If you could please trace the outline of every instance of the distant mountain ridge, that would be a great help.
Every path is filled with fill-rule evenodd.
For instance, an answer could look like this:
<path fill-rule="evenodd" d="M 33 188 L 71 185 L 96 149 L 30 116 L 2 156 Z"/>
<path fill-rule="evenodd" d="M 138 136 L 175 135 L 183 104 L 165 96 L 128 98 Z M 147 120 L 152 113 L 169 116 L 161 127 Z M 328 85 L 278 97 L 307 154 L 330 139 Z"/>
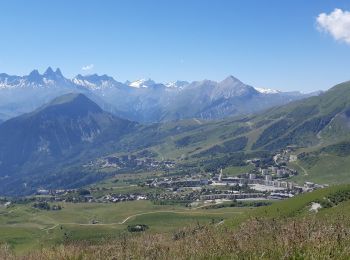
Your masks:
<path fill-rule="evenodd" d="M 12 76 L 4 73 L 0 74 L 0 89 L 10 88 L 27 88 L 34 87 L 32 88 L 45 87 L 54 86 L 66 84 L 70 84 L 70 80 L 66 79 L 62 74 L 61 70 L 58 67 L 55 72 L 51 67 L 47 67 L 49 68 L 42 74 L 39 73 L 38 70 L 33 70 L 29 75 L 21 77 L 22 76 Z"/>
<path fill-rule="evenodd" d="M 273 106 L 280 105 L 310 96 L 297 92 L 282 92 L 269 89 L 255 88 L 245 84 L 231 75 L 221 82 L 207 80 L 190 82 L 178 81 L 170 83 L 158 83 L 150 79 L 143 79 L 131 82 L 122 83 L 107 75 L 99 75 L 95 74 L 87 75 L 78 75 L 71 79 L 65 78 L 59 68 L 54 71 L 50 66 L 42 75 L 36 70 L 25 76 L 12 76 L 4 73 L 0 74 L 0 119 L 4 120 L 34 110 L 50 100 L 63 94 L 74 92 L 84 94 L 94 101 L 105 110 L 118 116 L 128 119 L 145 123 L 178 120 L 189 118 L 210 119 L 224 118 L 230 116 L 254 113 Z"/>
<path fill-rule="evenodd" d="M 303 158 L 311 158 L 330 153 L 338 153 L 342 160 L 348 160 L 350 131 L 350 83 L 344 82 L 317 96 L 311 97 L 252 115 L 209 121 L 194 119 L 144 125 L 117 117 L 105 111 L 92 100 L 80 93 L 65 94 L 51 101 L 32 112 L 8 120 L 0 124 L 0 189 L 2 194 L 27 194 L 42 186 L 48 188 L 69 187 L 80 187 L 104 177 L 98 168 L 89 168 L 89 162 L 117 153 L 126 154 L 135 154 L 145 150 L 163 158 L 183 162 L 183 157 L 208 166 L 223 163 L 225 158 L 242 158 L 241 154 L 274 152 L 289 146 L 298 147 L 302 149 L 311 149 L 315 152 L 307 154 Z M 202 91 L 195 92 L 183 102 L 195 102 L 204 97 L 206 103 L 220 95 L 220 91 L 231 85 L 233 80 L 237 86 L 236 91 L 219 98 L 220 104 L 228 105 L 226 109 L 230 109 L 233 95 L 236 103 L 244 104 L 244 99 L 248 97 L 253 100 L 262 96 L 252 87 L 248 87 L 231 77 L 222 82 L 207 81 L 191 83 L 186 88 Z"/>

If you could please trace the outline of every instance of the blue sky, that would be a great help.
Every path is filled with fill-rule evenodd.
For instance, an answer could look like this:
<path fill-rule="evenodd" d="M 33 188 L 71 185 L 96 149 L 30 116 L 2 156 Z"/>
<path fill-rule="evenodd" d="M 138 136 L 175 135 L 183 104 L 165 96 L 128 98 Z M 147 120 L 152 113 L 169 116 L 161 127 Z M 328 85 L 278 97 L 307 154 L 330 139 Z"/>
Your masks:
<path fill-rule="evenodd" d="M 330 33 L 317 29 L 316 19 L 320 13 L 330 14 L 336 8 L 350 12 L 350 1 L 320 0 L 277 0 L 273 1 L 249 0 L 177 0 L 128 0 L 122 1 L 104 0 L 62 0 L 58 1 L 22 0 L 1 0 L 0 5 L 1 14 L 0 19 L 1 28 L 0 49 L 0 72 L 23 75 L 35 68 L 43 72 L 47 66 L 60 67 L 65 76 L 71 77 L 79 73 L 86 74 L 91 73 L 108 74 L 120 81 L 131 80 L 148 77 L 161 82 L 173 81 L 178 79 L 191 81 L 205 79 L 221 80 L 230 74 L 253 86 L 274 88 L 282 90 L 299 90 L 307 92 L 319 89 L 326 89 L 337 83 L 350 79 L 350 43 L 344 40 L 335 39 Z M 84 71 L 83 67 L 92 68 Z"/>

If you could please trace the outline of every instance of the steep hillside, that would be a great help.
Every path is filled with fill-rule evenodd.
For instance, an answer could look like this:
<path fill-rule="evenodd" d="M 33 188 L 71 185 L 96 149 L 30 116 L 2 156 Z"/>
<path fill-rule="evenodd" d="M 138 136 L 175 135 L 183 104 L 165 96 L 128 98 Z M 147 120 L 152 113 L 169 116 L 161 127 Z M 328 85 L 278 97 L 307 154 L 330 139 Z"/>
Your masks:
<path fill-rule="evenodd" d="M 287 146 L 293 146 L 297 149 L 295 153 L 300 154 L 297 161 L 290 165 L 297 169 L 301 174 L 295 179 L 300 182 L 307 180 L 323 183 L 340 183 L 344 181 L 350 181 L 349 167 L 350 163 L 350 156 L 348 152 L 350 136 L 350 82 L 345 82 L 334 87 L 321 95 L 298 101 L 263 112 L 254 116 L 240 117 L 209 122 L 201 121 L 192 121 L 190 128 L 183 132 L 174 133 L 170 138 L 163 138 L 163 142 L 153 143 L 151 149 L 166 158 L 188 158 L 192 161 L 198 162 L 216 160 L 217 167 L 226 165 L 219 158 L 242 158 L 241 152 L 252 154 L 261 151 L 275 152 Z"/>
<path fill-rule="evenodd" d="M 318 96 L 313 97 L 300 101 L 295 102 L 255 117 L 252 121 L 257 125 L 264 125 L 263 131 L 253 146 L 254 149 L 278 149 L 287 145 L 296 145 L 306 147 L 308 146 L 319 145 L 340 141 L 349 137 L 350 127 L 349 121 L 350 117 L 350 83 L 346 82 L 333 87 L 328 91 Z"/>
<path fill-rule="evenodd" d="M 299 182 L 308 181 L 313 181 L 319 183 L 334 183 L 338 184 L 350 182 L 350 151 L 349 153 L 350 145 L 350 141 L 342 141 L 334 144 L 320 147 L 313 147 L 310 149 L 302 149 L 299 153 L 297 161 L 290 163 L 291 166 L 298 170 L 301 174 L 294 179 Z"/>
<path fill-rule="evenodd" d="M 19 181 L 21 186 L 27 186 L 26 181 L 35 181 L 39 182 L 50 175 L 52 169 L 58 170 L 58 163 L 63 162 L 67 163 L 71 159 L 90 150 L 94 153 L 98 153 L 102 147 L 101 143 L 107 142 L 111 140 L 116 141 L 122 136 L 132 131 L 136 128 L 137 124 L 126 120 L 120 119 L 103 111 L 99 106 L 81 94 L 69 94 L 58 97 L 48 104 L 32 112 L 9 120 L 0 125 L 0 177 L 2 177 L 1 186 L 8 188 L 11 183 Z M 32 174 L 38 174 L 37 179 L 31 179 Z M 72 179 L 80 177 L 78 176 L 72 176 Z"/>
<path fill-rule="evenodd" d="M 308 148 L 317 146 L 321 147 L 342 141 L 350 138 L 350 82 L 345 82 L 334 87 L 322 94 L 275 108 L 259 114 L 239 119 L 226 119 L 216 123 L 217 139 L 218 143 L 223 143 L 227 140 L 233 139 L 245 135 L 248 139 L 246 150 L 265 150 L 274 151 L 285 147 L 291 145 Z M 206 124 L 209 128 L 204 130 L 208 137 L 211 123 Z M 190 137 L 185 138 L 190 139 Z"/>

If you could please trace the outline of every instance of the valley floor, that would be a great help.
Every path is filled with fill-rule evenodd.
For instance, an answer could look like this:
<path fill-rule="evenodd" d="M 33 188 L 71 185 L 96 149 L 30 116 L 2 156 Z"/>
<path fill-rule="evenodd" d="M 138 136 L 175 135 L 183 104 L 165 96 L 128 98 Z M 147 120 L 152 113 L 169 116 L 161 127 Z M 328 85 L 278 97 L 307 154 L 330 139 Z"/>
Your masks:
<path fill-rule="evenodd" d="M 0 238 L 3 243 L 0 249 L 0 259 L 153 259 L 350 259 L 350 185 L 344 185 L 322 189 L 299 195 L 293 198 L 257 208 L 212 208 L 202 207 L 187 209 L 181 206 L 155 205 L 148 201 L 137 201 L 114 204 L 80 203 L 65 203 L 61 211 L 43 211 L 24 205 L 17 205 L 0 211 Z M 140 233 L 131 233 L 127 231 L 127 226 L 146 224 L 150 229 Z M 317 210 L 312 206 L 318 204 Z"/>
<path fill-rule="evenodd" d="M 248 209 L 240 208 L 227 208 L 207 210 L 200 207 L 190 209 L 183 206 L 155 205 L 149 201 L 133 201 L 114 204 L 94 203 L 60 203 L 62 210 L 56 211 L 50 211 L 35 209 L 28 205 L 18 205 L 5 209 L 0 209 L 0 242 L 6 243 L 17 252 L 21 253 L 42 247 L 64 243 L 71 241 L 82 241 L 80 240 L 97 241 L 103 239 L 115 239 L 127 232 L 128 225 L 144 224 L 148 226 L 151 233 L 162 232 L 172 232 L 184 226 L 198 224 L 218 223 L 224 219 L 232 218 L 232 216 L 241 214 Z"/>

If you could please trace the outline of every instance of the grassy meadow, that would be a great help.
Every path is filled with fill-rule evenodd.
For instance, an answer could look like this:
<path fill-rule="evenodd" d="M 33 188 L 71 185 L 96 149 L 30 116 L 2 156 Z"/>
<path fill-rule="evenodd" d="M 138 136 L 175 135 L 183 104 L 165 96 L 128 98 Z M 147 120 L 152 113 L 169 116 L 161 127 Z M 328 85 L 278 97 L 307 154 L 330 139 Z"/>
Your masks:
<path fill-rule="evenodd" d="M 350 170 L 350 156 L 339 156 L 331 154 L 323 154 L 317 158 L 314 158 L 315 161 L 310 160 L 308 161 L 304 161 L 300 160 L 296 163 L 292 163 L 291 166 L 292 167 L 299 171 L 299 175 L 291 179 L 299 183 L 303 183 L 306 181 L 310 181 L 321 184 L 336 184 L 349 183 L 350 181 L 349 168 Z"/>
<path fill-rule="evenodd" d="M 148 233 L 165 232 L 172 232 L 187 225 L 217 223 L 224 219 L 232 218 L 233 216 L 242 214 L 246 209 L 229 208 L 212 210 L 198 209 L 194 208 L 190 209 L 183 206 L 161 205 L 156 205 L 149 201 L 134 201 L 113 204 L 109 203 L 59 203 L 63 208 L 57 211 L 49 211 L 32 208 L 31 204 L 23 205 L 16 205 L 6 209 L 0 208 L 0 243 L 7 243 L 15 252 L 22 253 L 34 249 L 64 243 L 70 241 L 78 241 L 82 240 L 95 241 L 99 241 L 105 239 L 114 239 L 127 232 L 127 226 L 135 224 L 145 224 L 149 226 Z M 92 224 L 93 220 L 98 223 Z"/>
<path fill-rule="evenodd" d="M 111 210 L 99 205 L 73 205 L 62 210 L 61 215 L 54 216 L 45 213 L 31 214 L 27 206 L 18 207 L 17 213 L 25 212 L 26 227 L 18 227 L 9 225 L 1 230 L 1 234 L 11 236 L 15 230 L 19 232 L 18 236 L 28 237 L 32 235 L 32 241 L 43 241 L 46 237 L 46 246 L 33 250 L 13 251 L 14 242 L 20 243 L 24 241 L 8 238 L 7 243 L 0 248 L 0 259 L 12 259 L 67 259 L 350 259 L 350 185 L 341 185 L 300 195 L 290 199 L 274 203 L 268 206 L 251 209 L 232 208 L 210 209 L 199 209 L 187 211 L 180 207 L 169 207 L 169 212 L 161 211 L 158 206 L 143 202 L 117 204 Z M 125 214 L 119 214 L 117 209 L 123 208 L 130 214 L 148 210 L 155 211 L 130 217 L 128 224 L 143 222 L 151 227 L 148 231 L 137 234 L 133 234 L 123 231 L 123 225 L 118 226 L 113 222 L 124 220 Z M 62 224 L 63 230 L 59 228 L 48 229 L 47 222 L 58 223 L 69 222 L 72 216 L 81 224 Z M 47 239 L 57 237 L 60 232 L 68 233 L 68 237 L 64 242 L 56 240 L 56 246 L 50 247 Z M 89 221 L 89 217 L 100 217 L 107 225 L 85 225 Z M 309 211 L 313 202 L 320 203 L 324 207 L 316 211 Z M 218 218 L 225 218 L 224 222 L 218 220 L 211 223 L 214 214 Z M 41 225 L 47 228 L 42 230 L 37 228 Z M 30 230 L 37 230 L 34 237 Z M 7 217 L 2 217 L 3 224 Z M 31 215 L 36 218 L 28 220 Z M 2 215 L 7 214 L 2 210 Z M 7 221 L 11 221 L 8 215 Z"/>

